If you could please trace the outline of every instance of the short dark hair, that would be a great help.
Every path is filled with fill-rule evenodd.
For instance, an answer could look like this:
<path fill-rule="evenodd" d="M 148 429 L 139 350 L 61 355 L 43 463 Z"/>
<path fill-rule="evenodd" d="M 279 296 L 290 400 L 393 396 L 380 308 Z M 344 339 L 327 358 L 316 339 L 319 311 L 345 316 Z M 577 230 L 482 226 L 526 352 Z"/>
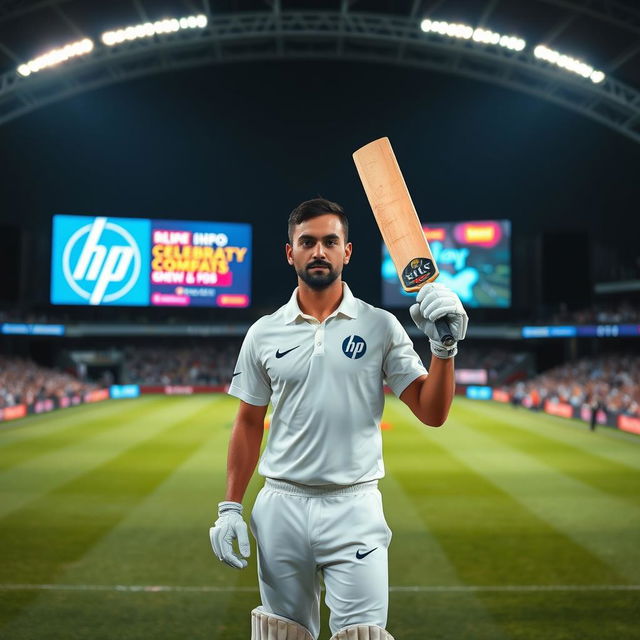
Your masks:
<path fill-rule="evenodd" d="M 335 214 L 340 220 L 344 230 L 344 239 L 346 244 L 348 240 L 348 220 L 342 207 L 339 204 L 320 197 L 314 199 L 308 200 L 298 205 L 291 213 L 288 220 L 288 232 L 289 242 L 292 242 L 294 227 L 309 219 L 328 214 Z"/>

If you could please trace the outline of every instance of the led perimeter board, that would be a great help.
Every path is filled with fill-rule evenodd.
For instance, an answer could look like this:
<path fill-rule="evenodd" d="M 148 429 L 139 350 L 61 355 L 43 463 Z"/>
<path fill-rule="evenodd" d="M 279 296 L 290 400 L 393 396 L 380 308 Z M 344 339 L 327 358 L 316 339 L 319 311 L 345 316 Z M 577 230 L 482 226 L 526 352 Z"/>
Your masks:
<path fill-rule="evenodd" d="M 251 269 L 251 226 L 247 224 L 174 220 L 162 220 L 64 215 L 54 215 L 53 220 L 51 286 L 51 303 L 69 305 L 159 306 L 178 307 L 246 307 L 250 305 Z"/>
<path fill-rule="evenodd" d="M 451 223 L 439 223 L 423 224 L 423 228 L 440 272 L 437 282 L 449 287 L 457 293 L 466 307 L 509 307 L 511 303 L 511 261 L 510 246 L 511 226 L 509 220 L 486 220 Z M 382 305 L 388 307 L 405 307 L 416 294 L 405 292 L 402 288 L 392 261 L 383 243 L 382 250 Z"/>

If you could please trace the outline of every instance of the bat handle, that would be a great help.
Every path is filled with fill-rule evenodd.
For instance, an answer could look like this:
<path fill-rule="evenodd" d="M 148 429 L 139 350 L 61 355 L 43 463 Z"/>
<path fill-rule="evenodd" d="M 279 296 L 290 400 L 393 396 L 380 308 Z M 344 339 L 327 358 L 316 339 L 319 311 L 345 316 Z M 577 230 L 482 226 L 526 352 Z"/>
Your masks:
<path fill-rule="evenodd" d="M 445 347 L 449 347 L 453 346 L 456 342 L 452 334 L 448 323 L 444 316 L 435 320 L 435 325 L 441 340 Z"/>

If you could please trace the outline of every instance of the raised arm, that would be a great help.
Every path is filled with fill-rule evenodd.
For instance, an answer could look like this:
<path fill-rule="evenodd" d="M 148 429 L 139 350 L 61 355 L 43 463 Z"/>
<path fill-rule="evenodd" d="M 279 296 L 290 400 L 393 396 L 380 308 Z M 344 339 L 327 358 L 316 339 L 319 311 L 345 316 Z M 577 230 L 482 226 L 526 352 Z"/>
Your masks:
<path fill-rule="evenodd" d="M 410 309 L 410 314 L 416 325 L 429 338 L 432 356 L 428 374 L 413 381 L 401 394 L 400 398 L 425 425 L 437 427 L 444 423 L 448 415 L 455 391 L 454 358 L 457 353 L 457 342 L 464 339 L 466 333 L 468 317 L 456 293 L 439 284 L 431 283 L 424 286 L 419 292 L 414 305 Z M 442 344 L 434 321 L 440 318 L 447 318 L 455 343 L 449 347 Z"/>
<path fill-rule="evenodd" d="M 446 421 L 453 399 L 455 391 L 454 366 L 453 358 L 444 360 L 432 355 L 429 374 L 413 381 L 401 394 L 400 398 L 411 410 L 417 418 L 427 426 L 439 427 Z"/>

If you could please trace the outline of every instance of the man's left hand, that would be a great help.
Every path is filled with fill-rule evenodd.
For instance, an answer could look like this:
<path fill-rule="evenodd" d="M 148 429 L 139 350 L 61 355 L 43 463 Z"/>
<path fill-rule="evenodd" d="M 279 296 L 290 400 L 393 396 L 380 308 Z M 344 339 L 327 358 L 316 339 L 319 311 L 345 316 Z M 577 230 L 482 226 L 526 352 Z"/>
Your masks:
<path fill-rule="evenodd" d="M 451 358 L 457 353 L 457 342 L 465 338 L 468 321 L 468 317 L 457 294 L 443 285 L 436 283 L 428 283 L 422 287 L 417 296 L 416 303 L 409 309 L 411 317 L 418 328 L 429 338 L 432 352 L 440 358 Z M 443 317 L 447 320 L 453 337 L 456 342 L 450 347 L 445 347 L 440 340 L 439 334 L 435 325 L 436 320 Z"/>

